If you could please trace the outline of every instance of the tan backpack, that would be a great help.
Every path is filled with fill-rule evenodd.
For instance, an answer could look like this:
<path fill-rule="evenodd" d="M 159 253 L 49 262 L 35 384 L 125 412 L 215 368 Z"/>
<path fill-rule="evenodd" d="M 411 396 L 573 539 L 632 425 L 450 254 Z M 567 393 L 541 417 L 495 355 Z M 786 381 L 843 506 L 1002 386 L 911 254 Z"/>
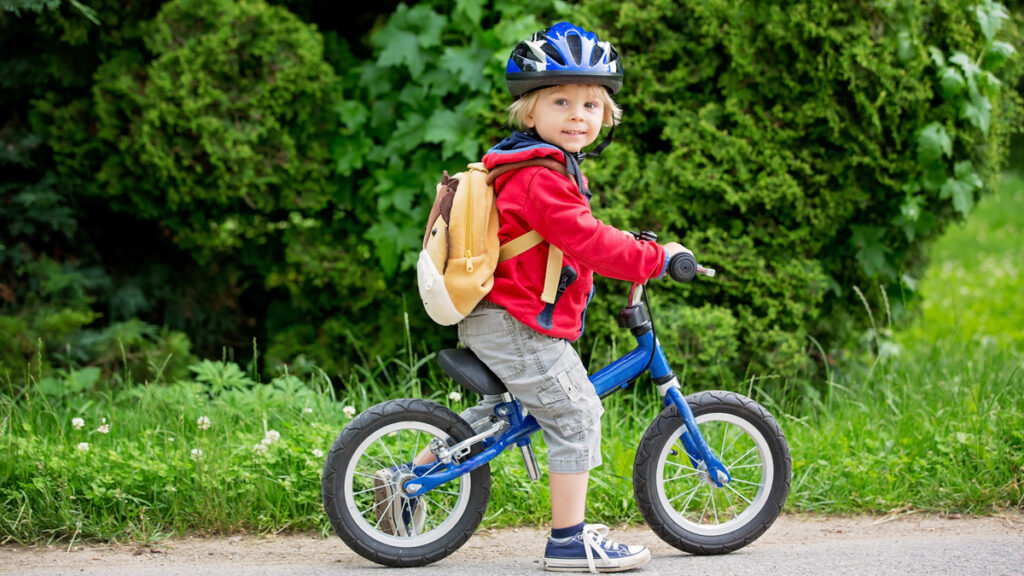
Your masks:
<path fill-rule="evenodd" d="M 553 159 L 541 158 L 498 166 L 489 172 L 481 162 L 469 164 L 466 171 L 450 176 L 444 172 L 431 210 L 417 267 L 419 293 L 428 315 L 440 325 L 453 325 L 469 314 L 492 288 L 494 271 L 498 263 L 516 256 L 544 241 L 537 231 L 531 231 L 503 245 L 498 244 L 498 213 L 493 183 L 501 174 L 528 166 L 544 166 L 568 176 L 565 166 Z M 563 252 L 550 246 L 542 300 L 547 303 L 554 303 Z"/>

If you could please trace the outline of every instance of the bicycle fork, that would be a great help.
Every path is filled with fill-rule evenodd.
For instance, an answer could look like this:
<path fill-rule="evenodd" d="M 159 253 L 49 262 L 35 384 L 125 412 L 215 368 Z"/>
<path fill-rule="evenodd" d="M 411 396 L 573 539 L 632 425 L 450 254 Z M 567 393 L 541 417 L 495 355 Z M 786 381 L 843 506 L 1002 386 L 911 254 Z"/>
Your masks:
<path fill-rule="evenodd" d="M 716 486 L 720 488 L 731 481 L 731 475 L 723 464 L 712 452 L 698 427 L 691 408 L 679 389 L 678 381 L 673 374 L 670 381 L 658 387 L 666 403 L 670 402 L 676 406 L 687 430 L 681 435 L 680 439 L 694 468 L 700 472 L 705 472 L 710 480 Z"/>

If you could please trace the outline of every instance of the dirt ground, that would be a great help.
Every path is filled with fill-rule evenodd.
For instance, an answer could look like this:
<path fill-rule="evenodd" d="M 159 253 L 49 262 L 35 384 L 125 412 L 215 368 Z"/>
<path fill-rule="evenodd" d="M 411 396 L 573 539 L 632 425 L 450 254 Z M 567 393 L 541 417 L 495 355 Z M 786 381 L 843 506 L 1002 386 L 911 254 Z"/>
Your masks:
<path fill-rule="evenodd" d="M 644 571 L 649 574 L 678 573 L 710 570 L 721 573 L 758 575 L 777 574 L 945 574 L 1024 575 L 1024 514 L 1018 513 L 976 518 L 901 513 L 883 517 L 824 518 L 800 515 L 783 515 L 761 539 L 740 551 L 727 556 L 702 558 L 685 555 L 664 543 L 644 525 L 614 529 L 611 536 L 618 542 L 644 544 L 650 548 L 654 559 Z M 0 574 L 215 574 L 219 576 L 265 574 L 347 574 L 366 571 L 376 575 L 392 573 L 482 576 L 497 559 L 505 560 L 500 574 L 542 574 L 540 559 L 547 530 L 540 528 L 480 530 L 454 555 L 425 569 L 384 569 L 354 554 L 338 539 L 305 534 L 176 538 L 153 543 L 121 543 L 24 546 L 9 544 L 0 546 Z M 774 568 L 765 572 L 766 562 Z"/>

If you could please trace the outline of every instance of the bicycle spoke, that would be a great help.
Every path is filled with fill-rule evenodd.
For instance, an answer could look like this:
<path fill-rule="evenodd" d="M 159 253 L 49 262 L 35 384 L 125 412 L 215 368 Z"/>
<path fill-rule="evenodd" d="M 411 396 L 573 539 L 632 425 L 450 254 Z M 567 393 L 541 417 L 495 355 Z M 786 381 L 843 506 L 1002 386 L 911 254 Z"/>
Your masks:
<path fill-rule="evenodd" d="M 741 461 L 749 455 L 757 450 L 757 446 L 753 446 L 750 448 L 739 457 L 733 460 L 732 464 L 728 466 L 730 468 L 737 463 Z"/>
<path fill-rule="evenodd" d="M 739 469 L 752 468 L 763 468 L 762 464 L 758 463 L 750 464 L 734 466 L 729 466 L 728 468 L 730 471 Z"/>
<path fill-rule="evenodd" d="M 453 496 L 457 497 L 461 495 L 461 493 L 457 492 L 446 491 L 444 490 L 436 489 L 432 491 L 431 492 L 431 493 L 436 494 L 444 494 Z"/>
<path fill-rule="evenodd" d="M 422 497 L 445 512 L 448 516 L 452 516 L 452 509 L 444 506 L 437 500 L 426 495 Z"/>
<path fill-rule="evenodd" d="M 714 518 L 716 524 L 720 524 L 719 520 L 718 515 L 715 495 L 715 491 L 712 491 L 709 498 L 711 505 Z"/>
<path fill-rule="evenodd" d="M 698 484 L 687 491 L 668 499 L 670 503 L 689 494 L 690 494 L 690 498 L 686 502 L 683 507 L 685 510 L 696 493 L 702 485 Z"/>
<path fill-rule="evenodd" d="M 724 487 L 731 491 L 746 502 L 748 505 L 752 505 L 753 501 L 747 498 L 741 493 L 729 484 L 726 484 Z"/>
<path fill-rule="evenodd" d="M 696 476 L 698 473 L 694 469 L 694 471 L 687 473 L 675 476 L 669 478 L 665 478 L 665 483 L 671 482 L 687 478 Z"/>
<path fill-rule="evenodd" d="M 738 482 L 738 483 L 750 485 L 759 487 L 759 488 L 763 487 L 763 484 L 758 482 L 753 482 L 736 478 L 733 478 L 732 482 Z"/>
<path fill-rule="evenodd" d="M 679 463 L 670 461 L 666 461 L 665 464 L 670 465 L 674 467 L 681 468 L 689 470 L 694 470 L 693 466 L 688 463 L 682 464 L 684 463 Z"/>
<path fill-rule="evenodd" d="M 729 505 L 729 510 L 732 510 L 733 518 L 734 520 L 737 516 L 735 507 L 733 504 L 729 495 L 729 491 L 722 491 L 722 493 L 726 500 Z"/>
<path fill-rule="evenodd" d="M 700 516 L 697 521 L 698 523 L 702 523 L 703 520 L 706 514 L 710 501 L 706 501 L 703 509 Z"/>

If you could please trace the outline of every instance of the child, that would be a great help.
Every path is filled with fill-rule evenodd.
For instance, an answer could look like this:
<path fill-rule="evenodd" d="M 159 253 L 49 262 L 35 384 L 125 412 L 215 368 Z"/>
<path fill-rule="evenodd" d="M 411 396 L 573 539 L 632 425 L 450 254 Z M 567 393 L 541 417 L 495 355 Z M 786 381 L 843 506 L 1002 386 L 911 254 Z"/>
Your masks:
<path fill-rule="evenodd" d="M 529 166 L 500 175 L 495 183 L 502 243 L 535 229 L 546 241 L 498 265 L 492 290 L 481 304 L 458 324 L 460 341 L 486 364 L 539 422 L 547 445 L 553 529 L 545 550 L 545 568 L 554 571 L 616 571 L 639 567 L 651 558 L 646 547 L 619 545 L 605 538 L 608 527 L 583 523 L 589 471 L 601 464 L 600 444 L 602 405 L 571 342 L 579 338 L 584 330 L 584 313 L 593 293 L 593 273 L 639 283 L 664 274 L 670 255 L 685 250 L 681 245 L 638 241 L 631 235 L 594 219 L 589 205 L 590 193 L 580 167 L 585 147 L 595 142 L 603 125 L 614 127 L 622 112 L 610 97 L 622 87 L 622 66 L 615 48 L 581 28 L 563 21 L 518 44 L 508 60 L 506 79 L 515 101 L 510 107 L 510 123 L 519 130 L 490 150 L 482 159 L 487 168 L 537 158 L 550 158 L 564 165 L 571 178 L 544 166 Z M 426 502 L 411 498 L 400 506 L 387 506 L 393 495 L 393 469 L 377 472 L 375 505 L 381 530 L 402 536 L 418 533 L 423 525 Z M 562 273 L 554 303 L 542 301 L 549 253 L 552 247 L 562 250 Z M 501 397 L 487 397 L 461 415 L 470 424 L 489 416 Z"/>
<path fill-rule="evenodd" d="M 555 571 L 618 571 L 641 566 L 651 558 L 646 547 L 618 545 L 605 538 L 606 526 L 583 524 L 589 471 L 601 464 L 600 442 L 602 405 L 574 348 L 569 344 L 583 333 L 585 310 L 593 294 L 593 274 L 639 283 L 663 275 L 670 255 L 685 250 L 681 245 L 637 241 L 630 235 L 596 220 L 591 213 L 587 183 L 580 168 L 583 148 L 595 142 L 603 125 L 612 127 L 622 114 L 612 98 L 622 85 L 623 69 L 615 48 L 581 28 L 563 21 L 516 45 L 507 64 L 506 82 L 515 101 L 510 107 L 510 123 L 519 130 L 490 150 L 482 160 L 489 170 L 506 163 L 546 157 L 565 164 L 572 180 L 546 167 L 527 167 L 501 175 L 495 183 L 500 219 L 499 237 L 502 243 L 535 229 L 546 242 L 498 265 L 492 290 L 482 303 L 459 324 L 459 340 L 485 363 L 540 423 L 547 446 L 553 527 L 545 552 L 545 568 Z M 550 245 L 563 251 L 562 270 L 576 272 L 561 277 L 568 284 L 552 306 L 541 300 Z M 487 398 L 461 415 L 470 423 L 488 415 L 500 398 Z"/>

